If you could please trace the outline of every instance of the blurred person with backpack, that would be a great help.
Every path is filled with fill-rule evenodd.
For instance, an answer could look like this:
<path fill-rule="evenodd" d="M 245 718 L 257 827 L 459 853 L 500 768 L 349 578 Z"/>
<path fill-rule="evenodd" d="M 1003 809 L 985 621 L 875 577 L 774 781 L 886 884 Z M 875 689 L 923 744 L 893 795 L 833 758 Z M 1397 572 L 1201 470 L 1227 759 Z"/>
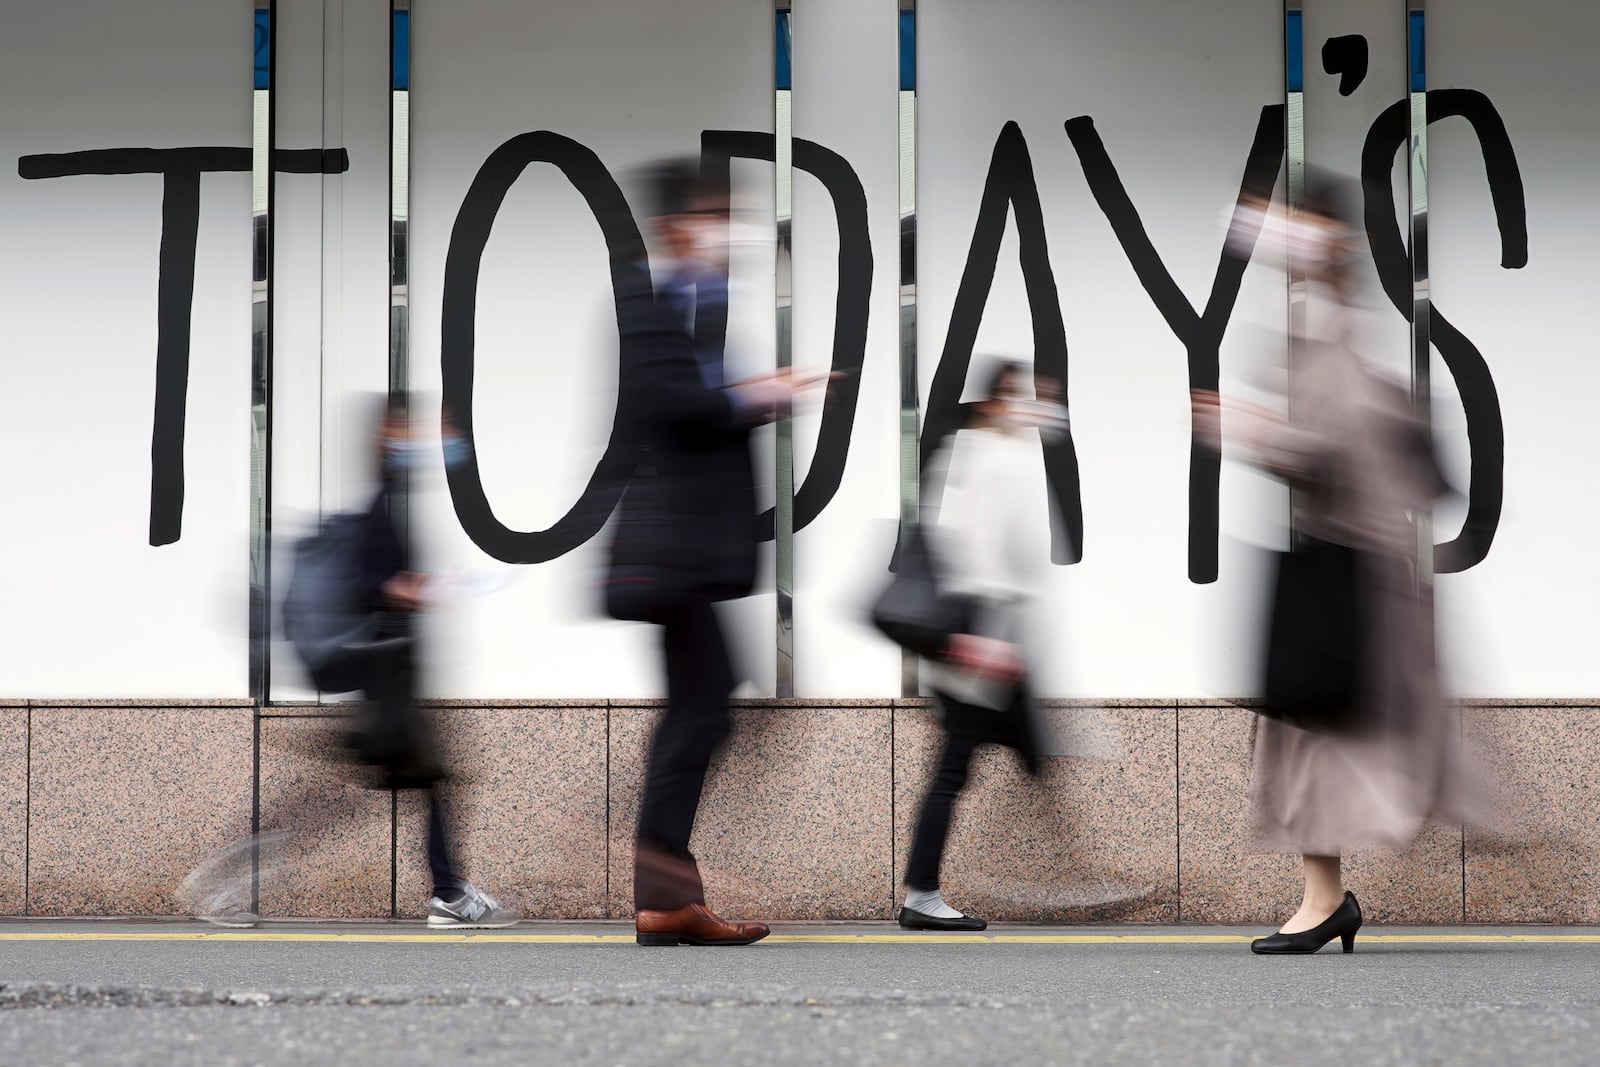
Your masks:
<path fill-rule="evenodd" d="M 499 928 L 518 923 L 521 913 L 499 904 L 459 874 L 445 822 L 439 785 L 447 775 L 431 723 L 416 705 L 416 638 L 413 616 L 427 605 L 430 576 L 414 569 L 403 522 L 405 493 L 412 473 L 431 458 L 434 442 L 415 433 L 405 396 L 391 395 L 375 419 L 379 488 L 368 510 L 334 515 L 295 547 L 295 560 L 283 606 L 283 628 L 316 687 L 325 692 L 361 691 L 364 698 L 345 737 L 347 757 L 371 769 L 380 788 L 428 791 L 427 854 L 433 885 L 427 924 L 435 928 Z M 307 803 L 284 805 L 275 821 L 295 829 L 273 831 L 231 846 L 193 870 L 178 894 L 202 919 L 222 925 L 251 927 L 257 920 L 248 900 L 250 853 L 282 838 L 318 839 L 335 827 L 330 820 L 306 820 Z M 441 423 L 445 463 L 460 463 L 467 445 L 446 412 Z"/>

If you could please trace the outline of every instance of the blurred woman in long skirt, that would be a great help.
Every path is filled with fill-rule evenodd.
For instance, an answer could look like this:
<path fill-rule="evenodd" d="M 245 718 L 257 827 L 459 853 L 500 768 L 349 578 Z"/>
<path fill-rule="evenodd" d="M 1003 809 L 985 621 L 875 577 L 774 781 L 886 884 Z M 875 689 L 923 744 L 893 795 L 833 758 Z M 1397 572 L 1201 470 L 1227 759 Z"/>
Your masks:
<path fill-rule="evenodd" d="M 1302 855 L 1305 881 L 1301 906 L 1275 933 L 1251 944 L 1258 954 L 1310 953 L 1338 938 L 1348 953 L 1363 919 L 1358 901 L 1341 883 L 1341 853 L 1360 846 L 1405 848 L 1430 816 L 1462 822 L 1476 814 L 1438 671 L 1431 597 L 1419 581 L 1417 516 L 1424 515 L 1444 487 L 1426 424 L 1416 416 L 1405 388 L 1368 366 L 1357 346 L 1351 264 L 1359 231 L 1351 208 L 1356 190 L 1342 180 L 1319 176 L 1308 184 L 1306 207 L 1283 220 L 1258 203 L 1246 227 L 1261 226 L 1260 254 L 1296 264 L 1310 280 L 1305 332 L 1296 338 L 1288 385 L 1288 417 L 1244 404 L 1227 406 L 1227 451 L 1286 481 L 1293 490 L 1296 533 L 1354 550 L 1362 648 L 1351 716 L 1360 729 L 1315 733 L 1263 715 L 1256 723 L 1251 788 L 1255 837 L 1264 849 Z M 1195 392 L 1193 403 L 1197 429 L 1216 449 L 1223 447 L 1223 410 L 1216 393 Z"/>

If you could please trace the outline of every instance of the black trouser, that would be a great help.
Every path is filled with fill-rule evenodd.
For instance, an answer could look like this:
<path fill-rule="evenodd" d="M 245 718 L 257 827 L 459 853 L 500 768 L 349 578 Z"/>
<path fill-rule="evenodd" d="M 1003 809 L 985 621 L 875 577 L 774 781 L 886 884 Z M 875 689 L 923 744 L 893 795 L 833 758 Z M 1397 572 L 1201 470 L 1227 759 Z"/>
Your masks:
<path fill-rule="evenodd" d="M 468 883 L 457 874 L 443 812 L 444 804 L 435 774 L 442 775 L 437 746 L 428 723 L 414 703 L 416 684 L 413 647 L 406 643 L 369 658 L 364 671 L 363 687 L 366 698 L 374 704 L 372 725 L 379 733 L 376 756 L 393 787 L 426 789 L 428 806 L 427 855 L 435 896 L 453 900 Z"/>
<path fill-rule="evenodd" d="M 973 752 L 984 743 L 1000 744 L 1015 749 L 1029 773 L 1038 774 L 1038 754 L 1027 699 L 1020 689 L 1008 710 L 1002 711 L 961 702 L 942 693 L 934 692 L 943 712 L 944 744 L 933 780 L 921 808 L 906 871 L 905 884 L 915 890 L 938 890 L 940 883 L 939 872 L 957 797 L 966 784 Z"/>
<path fill-rule="evenodd" d="M 336 832 L 347 829 L 349 814 L 347 809 L 330 804 L 315 794 L 321 790 L 321 783 L 312 783 L 300 794 L 275 805 L 275 812 L 263 818 L 263 826 L 293 831 L 297 851 L 301 848 L 315 850 Z M 444 806 L 437 785 L 425 787 L 428 805 L 427 854 L 434 895 L 448 900 L 456 898 L 468 883 L 458 873 L 454 860 L 454 852 L 444 820 Z"/>
<path fill-rule="evenodd" d="M 695 604 L 684 609 L 662 627 L 662 647 L 667 679 L 667 705 L 651 743 L 637 833 L 634 888 L 636 909 L 669 910 L 705 900 L 696 860 L 688 848 L 709 763 L 732 729 L 729 697 L 734 685 L 732 667 L 721 627 L 711 604 Z"/>
<path fill-rule="evenodd" d="M 441 755 L 429 719 L 416 707 L 416 672 L 411 644 L 397 641 L 363 653 L 353 666 L 366 699 L 351 740 L 359 758 L 380 770 L 387 785 L 396 788 L 426 788 L 444 777 Z"/>
<path fill-rule="evenodd" d="M 438 786 L 428 787 L 428 827 L 427 856 L 432 879 L 434 895 L 447 901 L 459 896 L 468 883 L 457 872 L 453 857 L 454 852 L 444 823 L 442 798 Z"/>
<path fill-rule="evenodd" d="M 358 759 L 376 768 L 390 788 L 426 789 L 428 805 L 427 852 L 435 895 L 452 900 L 468 883 L 458 875 L 444 818 L 444 803 L 438 784 L 443 772 L 430 724 L 415 705 L 416 674 L 412 644 L 396 641 L 367 650 L 339 667 L 337 685 L 358 685 L 366 699 L 350 741 Z M 331 828 L 330 824 L 301 828 L 306 836 L 319 837 Z M 393 621 L 384 636 L 404 637 L 408 628 Z"/>

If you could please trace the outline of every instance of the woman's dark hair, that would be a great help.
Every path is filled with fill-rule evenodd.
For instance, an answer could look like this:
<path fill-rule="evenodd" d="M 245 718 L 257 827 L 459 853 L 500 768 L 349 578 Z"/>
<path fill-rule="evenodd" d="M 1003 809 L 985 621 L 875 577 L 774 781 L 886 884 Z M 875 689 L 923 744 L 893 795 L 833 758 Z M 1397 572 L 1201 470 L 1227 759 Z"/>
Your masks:
<path fill-rule="evenodd" d="M 1027 368 L 1021 360 L 995 357 L 989 368 L 982 400 L 993 400 L 999 397 L 1007 379 L 1011 377 L 1025 375 Z"/>
<path fill-rule="evenodd" d="M 1361 230 L 1361 185 L 1354 180 L 1330 171 L 1307 168 L 1302 210 L 1331 220 L 1352 231 Z"/>
<path fill-rule="evenodd" d="M 983 417 L 978 405 L 999 398 L 1008 380 L 1014 376 L 1024 376 L 1029 369 L 1024 362 L 1010 357 L 990 357 L 985 368 L 984 386 L 978 399 L 967 407 L 967 417 L 963 424 L 968 427 Z"/>

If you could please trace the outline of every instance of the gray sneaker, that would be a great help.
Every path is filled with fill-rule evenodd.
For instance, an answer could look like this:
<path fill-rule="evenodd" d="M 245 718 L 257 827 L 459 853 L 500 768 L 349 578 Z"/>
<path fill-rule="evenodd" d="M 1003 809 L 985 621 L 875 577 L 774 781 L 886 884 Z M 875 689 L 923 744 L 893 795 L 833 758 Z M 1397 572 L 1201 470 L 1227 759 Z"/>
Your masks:
<path fill-rule="evenodd" d="M 521 921 L 523 915 L 515 909 L 504 907 L 475 887 L 468 884 L 458 898 L 448 902 L 438 897 L 431 898 L 427 923 L 430 928 L 487 929 L 510 927 Z"/>

